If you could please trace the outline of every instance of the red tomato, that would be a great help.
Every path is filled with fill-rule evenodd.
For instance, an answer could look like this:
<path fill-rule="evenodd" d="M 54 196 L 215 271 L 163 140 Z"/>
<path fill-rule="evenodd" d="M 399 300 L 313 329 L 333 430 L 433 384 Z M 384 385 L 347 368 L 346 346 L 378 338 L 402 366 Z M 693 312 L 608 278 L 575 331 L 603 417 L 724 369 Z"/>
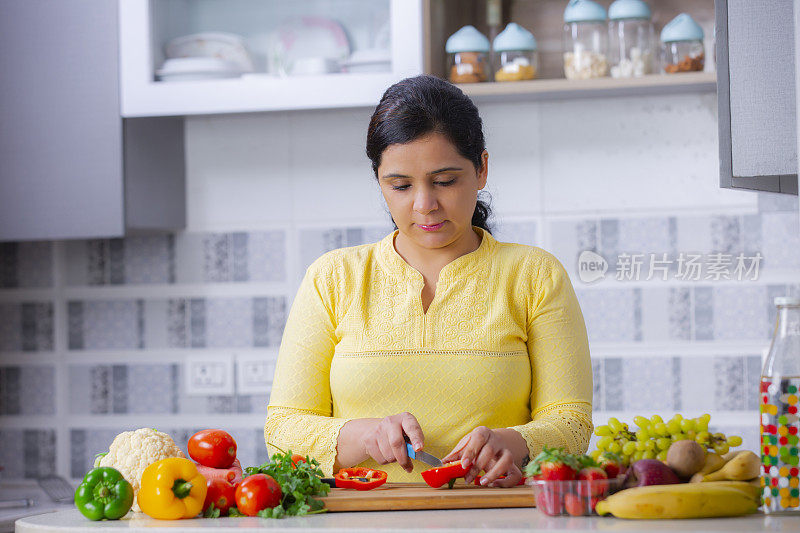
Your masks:
<path fill-rule="evenodd" d="M 280 486 L 271 476 L 264 474 L 255 474 L 245 478 L 237 487 L 235 493 L 236 505 L 239 511 L 249 516 L 254 516 L 260 511 L 267 508 L 272 508 L 280 504 L 282 496 L 282 492 Z"/>
<path fill-rule="evenodd" d="M 294 466 L 295 468 L 299 462 L 305 462 L 305 457 L 301 455 L 297 454 L 293 454 L 291 457 L 291 460 Z"/>
<path fill-rule="evenodd" d="M 230 467 L 236 458 L 237 444 L 230 434 L 222 430 L 216 429 L 207 429 L 196 433 L 188 440 L 188 452 L 192 459 L 205 466 L 213 468 L 220 468 L 224 469 Z"/>
<path fill-rule="evenodd" d="M 235 498 L 236 486 L 226 480 L 218 479 L 209 479 L 207 482 L 207 491 L 205 500 L 203 506 L 203 511 L 206 511 L 212 503 L 220 512 L 223 516 L 227 515 L 229 508 L 235 504 Z"/>

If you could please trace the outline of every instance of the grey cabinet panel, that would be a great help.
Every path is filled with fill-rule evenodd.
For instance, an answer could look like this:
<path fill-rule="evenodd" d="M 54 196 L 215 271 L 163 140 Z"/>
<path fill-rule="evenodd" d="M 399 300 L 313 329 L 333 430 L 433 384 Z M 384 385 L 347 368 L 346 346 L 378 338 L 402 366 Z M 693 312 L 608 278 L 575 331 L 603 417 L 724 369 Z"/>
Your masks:
<path fill-rule="evenodd" d="M 717 53 L 721 186 L 797 194 L 797 155 L 793 0 L 716 0 Z"/>
<path fill-rule="evenodd" d="M 121 159 L 122 133 L 119 109 L 117 3 L 106 0 L 63 1 L 53 0 L 5 0 L 0 3 L 0 124 L 0 239 L 68 238 L 96 235 L 123 234 L 124 221 L 121 209 L 123 190 Z"/>
<path fill-rule="evenodd" d="M 185 226 L 185 174 L 182 118 L 143 119 L 128 125 L 120 116 L 118 1 L 112 0 L 0 0 L 0 179 L 0 241 L 106 237 L 121 236 L 132 229 L 177 229 Z"/>

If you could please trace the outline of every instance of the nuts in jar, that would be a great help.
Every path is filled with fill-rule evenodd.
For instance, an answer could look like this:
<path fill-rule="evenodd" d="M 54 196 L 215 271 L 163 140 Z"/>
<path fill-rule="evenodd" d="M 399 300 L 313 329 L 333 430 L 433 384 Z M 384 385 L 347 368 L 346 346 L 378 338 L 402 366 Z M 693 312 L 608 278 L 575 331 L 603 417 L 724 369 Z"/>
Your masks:
<path fill-rule="evenodd" d="M 485 54 L 477 52 L 460 52 L 455 54 L 454 63 L 451 67 L 449 76 L 449 80 L 454 83 L 473 83 L 486 81 L 487 77 L 486 72 L 486 63 Z"/>
<path fill-rule="evenodd" d="M 698 71 L 704 71 L 704 54 L 702 53 L 695 56 L 685 55 L 681 60 L 676 63 L 670 64 L 666 64 L 664 67 L 665 72 L 672 73 Z"/>

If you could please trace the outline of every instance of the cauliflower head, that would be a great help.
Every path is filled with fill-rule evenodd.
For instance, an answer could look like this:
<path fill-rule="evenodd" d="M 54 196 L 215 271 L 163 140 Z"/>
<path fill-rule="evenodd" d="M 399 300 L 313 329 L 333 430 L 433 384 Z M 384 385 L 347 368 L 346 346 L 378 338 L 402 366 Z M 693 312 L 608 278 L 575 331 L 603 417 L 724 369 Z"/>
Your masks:
<path fill-rule="evenodd" d="M 169 435 L 151 428 L 141 428 L 134 431 L 128 431 L 118 434 L 110 445 L 108 453 L 101 457 L 95 462 L 95 466 L 112 467 L 120 471 L 124 478 L 132 484 L 134 493 L 133 511 L 140 512 L 137 497 L 143 472 L 147 466 L 161 459 L 175 457 L 185 458 L 184 454 Z"/>

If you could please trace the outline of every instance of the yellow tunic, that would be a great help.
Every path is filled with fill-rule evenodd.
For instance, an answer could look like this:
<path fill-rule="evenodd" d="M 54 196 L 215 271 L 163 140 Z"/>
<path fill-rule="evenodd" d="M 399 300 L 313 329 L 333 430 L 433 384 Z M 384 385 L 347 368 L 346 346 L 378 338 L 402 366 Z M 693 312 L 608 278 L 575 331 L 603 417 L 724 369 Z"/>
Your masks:
<path fill-rule="evenodd" d="M 573 288 L 562 265 L 549 253 L 537 247 L 499 242 L 481 228 L 473 228 L 482 237 L 479 248 L 448 263 L 440 272 L 434 297 L 426 313 L 421 306 L 422 275 L 402 259 L 393 246 L 397 230 L 377 243 L 335 250 L 322 255 L 308 269 L 289 313 L 280 348 L 264 432 L 267 443 L 317 458 L 326 474 L 332 473 L 339 430 L 350 419 L 388 416 L 408 410 L 418 419 L 425 437 L 425 451 L 441 457 L 448 453 L 465 433 L 482 424 L 491 428 L 513 428 L 525 438 L 532 458 L 544 445 L 565 447 L 572 452 L 585 452 L 591 432 L 592 373 L 585 325 Z M 416 464 L 411 475 L 395 464 L 380 466 L 370 459 L 363 465 L 386 470 L 393 481 L 417 481 L 425 465 Z"/>

